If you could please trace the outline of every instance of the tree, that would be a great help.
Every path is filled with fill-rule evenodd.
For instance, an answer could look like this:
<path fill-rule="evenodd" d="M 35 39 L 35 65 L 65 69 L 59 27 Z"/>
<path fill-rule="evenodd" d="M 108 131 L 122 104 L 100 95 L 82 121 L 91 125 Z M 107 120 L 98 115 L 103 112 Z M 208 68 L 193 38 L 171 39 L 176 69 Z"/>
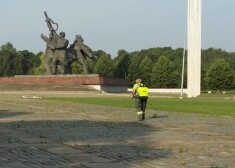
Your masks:
<path fill-rule="evenodd" d="M 130 58 L 128 54 L 125 50 L 119 50 L 118 52 L 118 56 L 115 58 L 113 62 L 114 62 L 114 76 L 120 78 L 126 78 L 128 74 L 128 68 L 130 60 Z"/>
<path fill-rule="evenodd" d="M 206 90 L 207 88 L 207 79 L 206 75 L 207 71 L 205 67 L 205 66 L 202 65 L 201 68 L 201 88 L 202 90 Z"/>
<path fill-rule="evenodd" d="M 22 72 L 23 70 L 22 74 L 25 75 L 33 75 L 34 73 L 34 69 L 40 65 L 40 58 L 39 56 L 34 54 L 35 53 L 30 52 L 27 50 L 22 50 L 24 51 L 19 51 L 20 55 L 21 53 L 23 57 L 22 60 Z"/>
<path fill-rule="evenodd" d="M 105 53 L 106 54 L 102 54 L 96 64 L 94 68 L 94 73 L 99 74 L 103 76 L 112 76 L 113 74 L 113 66 L 111 56 Z"/>
<path fill-rule="evenodd" d="M 206 75 L 207 79 L 207 85 L 209 89 L 215 90 L 219 89 L 220 91 L 223 90 L 229 89 L 233 86 L 232 85 L 234 78 L 234 72 L 230 67 L 228 63 L 224 60 L 222 59 L 218 59 L 211 65 Z"/>
<path fill-rule="evenodd" d="M 152 76 L 151 80 L 152 84 L 153 87 L 162 88 L 174 88 L 177 84 L 177 75 L 175 72 L 175 71 L 174 67 L 172 63 L 167 57 L 163 56 L 161 56 L 157 62 L 154 65 L 152 72 Z"/>
<path fill-rule="evenodd" d="M 16 50 L 11 43 L 6 43 L 6 44 L 1 46 L 0 55 L 0 76 L 4 76 L 6 77 L 11 76 L 18 75 L 22 74 L 22 55 L 16 51 Z"/>
<path fill-rule="evenodd" d="M 45 67 L 44 66 L 43 62 L 45 55 L 44 53 L 39 53 L 41 54 L 40 57 L 38 53 L 37 56 L 39 56 L 39 58 L 41 62 L 41 63 L 38 67 L 34 68 L 33 72 L 34 72 L 35 75 L 44 75 L 46 71 Z"/>
<path fill-rule="evenodd" d="M 94 73 L 94 69 L 96 64 L 102 55 L 106 55 L 106 51 L 105 53 L 103 50 L 99 50 L 97 51 L 93 51 L 93 55 L 97 58 L 96 59 L 95 61 L 89 61 L 87 65 L 88 69 L 90 73 Z"/>
<path fill-rule="evenodd" d="M 140 62 L 140 58 L 137 53 L 130 58 L 130 63 L 128 67 L 128 73 L 129 71 L 128 75 L 128 79 L 133 83 L 135 83 L 135 81 L 138 77 L 139 79 L 140 74 L 139 67 Z"/>
<path fill-rule="evenodd" d="M 80 74 L 84 73 L 83 70 L 82 64 L 81 66 L 77 61 L 76 61 L 72 63 L 72 74 Z M 86 62 L 85 61 L 85 63 L 86 63 Z"/>
<path fill-rule="evenodd" d="M 140 70 L 140 77 L 146 86 L 151 87 L 151 82 L 152 66 L 152 62 L 150 58 L 146 56 L 142 61 L 140 65 L 139 72 Z"/>

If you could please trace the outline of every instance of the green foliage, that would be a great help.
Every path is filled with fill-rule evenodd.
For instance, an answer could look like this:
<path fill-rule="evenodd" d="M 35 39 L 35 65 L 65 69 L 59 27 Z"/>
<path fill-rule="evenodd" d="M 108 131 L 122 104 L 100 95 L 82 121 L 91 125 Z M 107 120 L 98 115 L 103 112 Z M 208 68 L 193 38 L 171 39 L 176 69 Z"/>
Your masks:
<path fill-rule="evenodd" d="M 151 82 L 152 68 L 152 62 L 151 60 L 147 55 L 142 61 L 140 65 L 139 72 L 140 70 L 140 78 L 141 78 L 143 83 L 147 86 L 149 87 L 151 86 Z"/>
<path fill-rule="evenodd" d="M 18 52 L 16 50 L 11 43 L 6 43 L 6 44 L 1 46 L 0 55 L 0 76 L 8 77 L 11 76 L 18 75 L 22 74 L 22 55 Z"/>
<path fill-rule="evenodd" d="M 72 63 L 72 74 L 82 74 L 83 73 L 83 69 L 82 65 L 81 65 L 76 61 Z"/>
<path fill-rule="evenodd" d="M 89 73 L 93 74 L 94 72 L 94 70 L 95 64 L 98 62 L 94 61 L 89 61 L 87 64 L 87 66 Z"/>
<path fill-rule="evenodd" d="M 155 63 L 153 68 L 152 75 L 152 85 L 153 87 L 162 88 L 171 88 L 175 86 L 177 82 L 177 76 L 174 72 L 174 67 L 172 63 L 167 57 L 163 56 L 161 57 L 160 57 L 157 63 Z"/>
<path fill-rule="evenodd" d="M 128 75 L 128 79 L 134 84 L 136 79 L 139 78 L 140 74 L 139 65 L 141 61 L 141 60 L 137 53 L 135 53 L 132 57 L 131 55 L 130 61 L 129 68 L 128 66 L 129 71 Z"/>
<path fill-rule="evenodd" d="M 38 67 L 39 65 L 40 67 L 41 60 L 40 62 L 40 57 L 31 52 L 30 52 L 26 50 L 22 50 L 24 51 L 19 51 L 20 55 L 21 53 L 23 57 L 22 62 L 23 75 L 33 75 L 34 73 L 34 69 Z"/>
<path fill-rule="evenodd" d="M 209 69 L 210 65 L 214 62 L 219 59 L 224 59 L 227 63 L 228 61 L 228 63 L 233 70 L 235 70 L 235 53 L 229 53 L 220 49 L 219 49 L 210 48 L 206 50 L 202 50 L 202 67 L 206 68 L 204 69 Z"/>
<path fill-rule="evenodd" d="M 235 70 L 235 52 L 231 53 L 230 54 L 229 52 L 227 61 L 232 69 Z"/>
<path fill-rule="evenodd" d="M 125 50 L 119 50 L 118 52 L 118 56 L 113 60 L 114 64 L 114 77 L 121 78 L 127 78 L 128 71 L 129 61 L 130 63 L 130 58 L 128 54 Z"/>
<path fill-rule="evenodd" d="M 231 89 L 234 78 L 234 72 L 230 67 L 228 63 L 224 60 L 222 59 L 218 59 L 211 65 L 207 73 L 207 78 L 208 88 L 214 90 L 219 89 L 220 91 L 223 90 Z"/>
<path fill-rule="evenodd" d="M 208 86 L 207 85 L 207 77 L 206 76 L 207 70 L 205 66 L 202 66 L 201 69 L 201 86 L 202 90 L 207 90 Z"/>
<path fill-rule="evenodd" d="M 139 77 L 143 79 L 145 76 L 143 72 L 141 74 L 140 70 L 141 71 L 140 65 L 145 58 L 148 57 L 149 57 L 152 63 L 150 64 L 152 64 L 148 69 L 151 67 L 152 71 L 154 66 L 153 62 L 157 62 L 161 56 L 165 55 L 172 63 L 172 65 L 174 68 L 172 70 L 172 74 L 174 78 L 170 79 L 172 80 L 171 83 L 173 84 L 168 87 L 177 88 L 175 87 L 179 88 L 181 84 L 181 75 L 182 63 L 182 59 L 183 49 L 181 48 L 174 50 L 170 47 L 165 47 L 163 48 L 152 48 L 145 50 L 141 50 L 140 52 L 136 52 L 138 51 L 129 54 L 131 60 L 129 65 L 128 78 L 132 82 L 134 83 L 135 79 Z M 150 87 L 154 87 L 154 83 L 150 83 L 149 86 Z M 187 80 L 186 75 L 186 70 L 185 72 L 185 76 L 184 81 L 186 81 Z M 151 76 L 151 80 L 150 81 L 154 80 Z M 186 82 L 183 83 L 186 84 Z"/>
<path fill-rule="evenodd" d="M 94 68 L 94 73 L 99 74 L 103 76 L 109 76 L 113 75 L 113 67 L 112 60 L 110 56 L 111 55 L 103 54 L 102 54 L 96 64 Z"/>
<path fill-rule="evenodd" d="M 33 72 L 34 70 L 34 75 L 41 75 L 45 74 L 46 69 L 45 68 L 43 64 L 43 59 L 44 61 L 45 54 L 43 53 L 39 53 L 38 55 L 40 60 L 41 63 L 38 67 L 34 68 Z M 39 54 L 40 54 L 42 55 L 39 56 Z"/>

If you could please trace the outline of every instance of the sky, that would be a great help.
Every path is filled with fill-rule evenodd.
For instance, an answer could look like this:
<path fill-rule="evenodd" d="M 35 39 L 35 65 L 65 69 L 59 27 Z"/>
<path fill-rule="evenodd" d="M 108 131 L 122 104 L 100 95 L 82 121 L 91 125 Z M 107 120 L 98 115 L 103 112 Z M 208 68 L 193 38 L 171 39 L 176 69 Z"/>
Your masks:
<path fill-rule="evenodd" d="M 0 46 L 10 42 L 18 51 L 23 50 L 27 50 L 36 53 L 45 50 L 45 44 L 40 37 L 40 34 L 48 35 L 49 33 L 45 20 L 44 11 L 47 11 L 48 16 L 55 22 L 59 24 L 58 34 L 62 30 L 66 33 L 66 37 L 71 44 L 74 40 L 76 35 L 81 34 L 85 44 L 95 51 L 102 50 L 116 58 L 118 50 L 123 49 L 129 52 L 138 51 L 145 49 L 156 47 L 170 47 L 174 48 L 184 47 L 184 42 L 186 29 L 187 7 L 187 0 L 0 0 L 1 11 L 0 18 L 1 22 L 0 27 Z M 212 48 L 220 48 L 229 52 L 235 52 L 235 0 L 202 0 L 202 49 Z"/>

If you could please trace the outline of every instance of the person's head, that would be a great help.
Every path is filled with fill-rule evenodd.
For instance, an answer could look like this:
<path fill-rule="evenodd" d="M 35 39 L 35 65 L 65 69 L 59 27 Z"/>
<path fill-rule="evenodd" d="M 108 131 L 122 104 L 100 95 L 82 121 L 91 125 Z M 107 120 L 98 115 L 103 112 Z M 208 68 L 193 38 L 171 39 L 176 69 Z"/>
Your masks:
<path fill-rule="evenodd" d="M 137 78 L 136 81 L 137 84 L 141 83 L 142 80 L 139 78 Z"/>
<path fill-rule="evenodd" d="M 60 37 L 65 37 L 65 32 L 61 32 L 59 33 Z"/>

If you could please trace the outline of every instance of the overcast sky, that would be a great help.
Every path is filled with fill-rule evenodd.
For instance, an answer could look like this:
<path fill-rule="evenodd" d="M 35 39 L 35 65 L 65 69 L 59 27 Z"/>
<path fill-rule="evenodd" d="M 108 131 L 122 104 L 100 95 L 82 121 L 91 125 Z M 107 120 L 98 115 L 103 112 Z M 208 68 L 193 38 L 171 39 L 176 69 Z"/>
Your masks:
<path fill-rule="evenodd" d="M 76 34 L 82 34 L 86 44 L 94 50 L 102 50 L 112 55 L 112 57 L 116 57 L 118 50 L 123 49 L 128 52 L 137 51 L 154 47 L 170 47 L 174 48 L 183 47 L 185 34 L 187 0 L 0 0 L 1 6 L 0 23 L 0 46 L 10 41 L 17 50 L 27 50 L 36 53 L 45 50 L 45 44 L 40 37 L 41 33 L 48 35 L 48 31 L 45 20 L 44 11 L 47 11 L 48 16 L 60 25 L 58 32 L 63 31 L 66 33 L 66 37 L 72 44 Z M 235 52 L 235 0 L 203 0 L 202 17 L 202 49 L 211 48 L 219 48 L 231 52 Z"/>

